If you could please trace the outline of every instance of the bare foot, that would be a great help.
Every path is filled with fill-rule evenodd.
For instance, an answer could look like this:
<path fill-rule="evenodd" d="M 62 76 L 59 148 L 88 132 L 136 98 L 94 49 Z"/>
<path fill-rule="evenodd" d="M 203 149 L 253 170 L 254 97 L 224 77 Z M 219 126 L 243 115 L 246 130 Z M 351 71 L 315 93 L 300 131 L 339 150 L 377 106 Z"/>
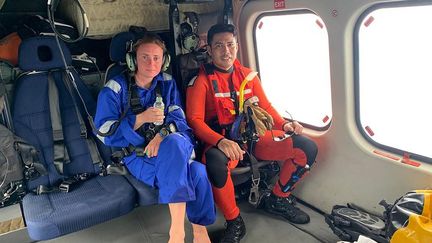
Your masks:
<path fill-rule="evenodd" d="M 168 243 L 184 243 L 185 235 L 184 231 L 176 232 L 170 231 L 169 236 L 170 236 L 169 239 Z"/>
<path fill-rule="evenodd" d="M 173 236 L 175 237 L 171 236 L 170 237 L 168 243 L 182 243 L 186 242 L 184 240 L 184 235 L 183 237 Z"/>
<path fill-rule="evenodd" d="M 211 243 L 210 239 L 207 233 L 203 234 L 205 233 L 194 233 L 193 243 Z"/>
<path fill-rule="evenodd" d="M 193 237 L 194 235 L 193 243 L 211 243 L 210 238 L 209 238 L 207 230 L 205 226 L 198 225 L 196 224 L 192 224 L 193 228 Z"/>

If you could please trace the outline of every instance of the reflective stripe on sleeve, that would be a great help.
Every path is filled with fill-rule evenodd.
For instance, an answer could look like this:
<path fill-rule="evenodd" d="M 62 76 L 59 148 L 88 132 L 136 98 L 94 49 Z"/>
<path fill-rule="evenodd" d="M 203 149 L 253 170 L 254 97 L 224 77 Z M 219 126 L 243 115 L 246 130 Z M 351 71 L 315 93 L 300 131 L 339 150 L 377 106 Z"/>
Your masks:
<path fill-rule="evenodd" d="M 119 83 L 116 81 L 111 79 L 111 80 L 108 81 L 105 85 L 105 87 L 107 87 L 114 91 L 115 93 L 119 93 L 121 91 L 121 87 Z"/>
<path fill-rule="evenodd" d="M 172 80 L 172 78 L 173 80 L 172 75 L 169 74 L 164 72 L 163 74 L 163 78 L 165 81 Z"/>
<path fill-rule="evenodd" d="M 185 114 L 183 110 L 180 106 L 176 105 L 171 105 L 170 107 L 169 105 L 168 112 L 169 113 L 179 109 L 181 112 L 183 118 L 185 118 Z"/>
<path fill-rule="evenodd" d="M 107 133 L 110 129 L 112 125 L 117 121 L 115 120 L 108 120 L 110 121 L 106 121 L 99 129 L 100 132 L 103 133 Z M 100 139 L 98 140 L 101 140 L 104 144 L 105 142 L 105 137 L 103 137 L 99 135 L 96 136 Z"/>

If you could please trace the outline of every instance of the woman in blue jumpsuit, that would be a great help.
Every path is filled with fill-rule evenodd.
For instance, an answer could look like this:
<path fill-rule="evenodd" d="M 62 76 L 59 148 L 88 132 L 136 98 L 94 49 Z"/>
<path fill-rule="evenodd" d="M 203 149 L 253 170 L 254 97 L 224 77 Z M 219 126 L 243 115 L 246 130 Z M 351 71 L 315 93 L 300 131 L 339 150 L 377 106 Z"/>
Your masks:
<path fill-rule="evenodd" d="M 131 79 L 137 85 L 129 91 L 135 92 L 142 109 L 137 115 L 131 110 L 128 94 L 128 80 L 127 75 L 119 75 L 110 80 L 101 91 L 99 95 L 95 123 L 100 133 L 106 133 L 112 129 L 116 121 L 120 122 L 118 128 L 109 136 L 98 136 L 104 144 L 116 147 L 129 148 L 130 153 L 122 159 L 132 175 L 146 184 L 159 189 L 159 203 L 169 205 L 171 217 L 170 238 L 168 243 L 184 242 L 184 223 L 185 211 L 193 227 L 194 242 L 210 242 L 205 226 L 215 222 L 215 210 L 211 187 L 203 164 L 192 160 L 193 148 L 193 141 L 191 128 L 186 124 L 185 115 L 182 108 L 179 94 L 175 82 L 169 74 L 161 73 L 162 64 L 166 58 L 166 49 L 164 44 L 158 36 L 148 34 L 133 45 L 133 50 L 127 54 L 134 59 L 129 64 L 129 69 L 135 72 Z M 163 123 L 161 131 L 153 133 L 154 137 L 145 137 L 153 123 Z M 164 110 L 153 107 L 157 95 L 161 97 L 165 105 Z M 144 148 L 144 154 L 136 152 L 136 148 Z M 126 112 L 124 118 L 120 119 L 124 111 Z"/>

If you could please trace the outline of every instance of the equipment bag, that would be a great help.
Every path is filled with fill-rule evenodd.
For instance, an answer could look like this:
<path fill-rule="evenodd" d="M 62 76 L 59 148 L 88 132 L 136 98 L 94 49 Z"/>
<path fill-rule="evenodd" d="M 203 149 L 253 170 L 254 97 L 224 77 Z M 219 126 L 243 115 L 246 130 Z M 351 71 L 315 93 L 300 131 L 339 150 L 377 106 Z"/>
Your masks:
<path fill-rule="evenodd" d="M 16 32 L 13 32 L 8 35 L 0 40 L 0 59 L 6 60 L 12 64 L 12 65 L 16 65 L 18 62 L 18 49 L 21 42 L 21 38 L 20 37 Z"/>
<path fill-rule="evenodd" d="M 4 111 L 3 108 L 7 107 L 8 110 L 12 106 L 12 102 L 14 82 L 18 76 L 22 74 L 22 72 L 19 68 L 14 66 L 9 62 L 5 60 L 0 59 L 0 111 Z M 7 125 L 7 127 L 10 127 L 7 121 L 4 120 L 5 116 L 2 116 L 1 123 Z"/>
<path fill-rule="evenodd" d="M 4 207 L 21 201 L 21 200 L 25 194 L 25 190 L 23 180 L 23 168 L 21 163 L 19 159 L 19 156 L 14 146 L 16 139 L 13 133 L 7 128 L 0 123 L 0 207 Z"/>
<path fill-rule="evenodd" d="M 336 235 L 342 240 L 351 242 L 358 240 L 359 235 L 363 235 L 368 237 L 380 243 L 389 243 L 385 236 L 385 231 L 386 225 L 383 219 L 380 218 L 367 212 L 349 204 L 347 206 L 337 205 L 334 206 L 330 215 L 325 215 L 325 221 Z"/>
<path fill-rule="evenodd" d="M 387 204 L 384 200 L 379 203 L 386 208 L 384 215 L 386 219 L 386 235 L 391 243 L 401 243 L 432 242 L 432 190 L 418 190 L 409 192 L 397 200 L 393 205 Z"/>
<path fill-rule="evenodd" d="M 359 235 L 364 235 L 380 243 L 421 243 L 432 242 L 432 190 L 416 190 L 408 193 L 396 200 L 394 204 L 388 204 L 383 199 L 380 203 L 385 209 L 382 218 L 377 216 L 372 215 L 359 208 L 352 205 L 343 206 L 337 205 L 333 207 L 331 214 L 325 216 L 325 220 L 335 234 L 341 239 L 345 241 L 354 241 L 358 239 Z"/>

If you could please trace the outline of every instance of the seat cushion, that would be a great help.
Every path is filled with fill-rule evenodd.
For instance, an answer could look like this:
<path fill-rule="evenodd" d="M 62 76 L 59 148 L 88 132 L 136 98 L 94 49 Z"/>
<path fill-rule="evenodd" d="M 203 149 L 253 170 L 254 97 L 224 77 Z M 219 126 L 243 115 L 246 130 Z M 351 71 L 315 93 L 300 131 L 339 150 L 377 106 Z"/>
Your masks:
<path fill-rule="evenodd" d="M 126 177 L 131 185 L 134 187 L 137 192 L 137 198 L 139 207 L 140 206 L 144 206 L 156 204 L 158 203 L 158 190 L 149 186 L 138 180 L 134 177 L 131 175 L 127 175 Z"/>
<path fill-rule="evenodd" d="M 136 199 L 136 192 L 123 176 L 110 175 L 104 177 L 98 176 L 78 184 L 69 193 L 55 192 L 38 195 L 31 193 L 26 195 L 23 200 L 24 215 L 30 237 L 34 240 L 46 240 L 83 229 L 125 214 L 131 211 L 134 207 Z"/>

